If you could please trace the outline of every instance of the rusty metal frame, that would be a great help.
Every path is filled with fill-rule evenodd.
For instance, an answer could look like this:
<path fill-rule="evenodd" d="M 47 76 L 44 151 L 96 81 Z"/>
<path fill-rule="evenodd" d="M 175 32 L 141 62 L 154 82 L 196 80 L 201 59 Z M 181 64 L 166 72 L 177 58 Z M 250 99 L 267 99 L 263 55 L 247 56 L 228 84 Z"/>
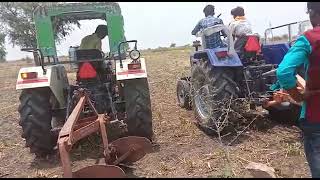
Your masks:
<path fill-rule="evenodd" d="M 151 142 L 147 139 L 143 137 L 139 137 L 131 136 L 118 139 L 109 144 L 107 136 L 106 126 L 104 125 L 114 123 L 109 116 L 102 114 L 98 114 L 85 91 L 80 90 L 78 95 L 80 96 L 79 100 L 77 104 L 68 118 L 66 122 L 62 128 L 59 134 L 57 142 L 61 160 L 63 172 L 63 177 L 68 178 L 72 178 L 75 174 L 72 172 L 71 161 L 69 153 L 71 150 L 73 145 L 80 140 L 96 132 L 100 131 L 103 143 L 103 147 L 104 149 L 103 154 L 107 165 L 111 170 L 108 175 L 122 175 L 123 172 L 120 167 L 114 166 L 124 161 L 127 162 L 134 162 L 143 157 L 147 153 L 151 151 L 152 147 Z M 87 104 L 94 114 L 90 117 L 80 119 L 81 111 L 82 113 L 86 104 Z M 97 169 L 101 169 L 101 166 L 97 165 L 96 166 Z M 104 170 L 103 175 L 107 174 Z"/>
<path fill-rule="evenodd" d="M 64 177 L 68 177 L 71 178 L 72 176 L 71 160 L 70 159 L 69 153 L 71 150 L 73 145 L 80 140 L 96 132 L 100 129 L 103 142 L 104 149 L 108 149 L 108 143 L 105 125 L 107 118 L 103 115 L 98 114 L 87 95 L 84 93 L 82 93 L 79 101 L 59 133 L 58 142 L 59 151 L 64 174 Z M 91 109 L 93 110 L 94 114 L 92 117 L 87 118 L 79 119 L 81 113 L 84 108 L 85 104 L 88 104 Z M 103 153 L 106 155 L 108 154 Z"/>

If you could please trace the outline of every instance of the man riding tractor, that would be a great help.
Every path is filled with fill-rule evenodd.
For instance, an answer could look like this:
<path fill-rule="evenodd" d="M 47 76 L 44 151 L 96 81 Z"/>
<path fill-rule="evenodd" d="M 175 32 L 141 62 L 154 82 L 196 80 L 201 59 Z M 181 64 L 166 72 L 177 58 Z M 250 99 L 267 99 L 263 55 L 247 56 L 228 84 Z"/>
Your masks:
<path fill-rule="evenodd" d="M 106 25 L 99 25 L 96 29 L 95 33 L 92 34 L 87 36 L 82 39 L 81 44 L 79 49 L 97 49 L 101 51 L 102 51 L 102 47 L 101 49 L 102 44 L 101 40 L 105 38 L 108 34 L 108 29 Z"/>
<path fill-rule="evenodd" d="M 231 10 L 231 15 L 232 15 L 234 19 L 229 25 L 230 32 L 232 35 L 233 39 L 235 43 L 234 44 L 235 51 L 239 54 L 239 55 L 242 60 L 242 56 L 245 50 L 244 47 L 245 49 L 246 44 L 250 37 L 247 35 L 252 35 L 252 30 L 250 22 L 249 22 L 245 16 L 244 10 L 243 8 L 238 6 L 238 7 L 235 8 Z"/>
<path fill-rule="evenodd" d="M 215 11 L 214 13 L 215 7 L 212 5 L 208 5 L 203 9 L 204 15 L 205 13 L 205 18 L 201 19 L 197 24 L 193 30 L 191 34 L 194 35 L 195 35 L 201 30 L 206 28 L 211 27 L 218 24 L 223 24 L 223 22 L 220 18 L 216 17 L 214 17 L 215 13 Z M 206 47 L 209 48 L 226 47 L 226 46 L 223 42 L 220 37 L 220 32 L 216 32 L 211 35 L 206 37 L 205 39 Z M 225 37 L 227 36 L 225 32 L 223 31 L 221 31 L 222 35 Z"/>

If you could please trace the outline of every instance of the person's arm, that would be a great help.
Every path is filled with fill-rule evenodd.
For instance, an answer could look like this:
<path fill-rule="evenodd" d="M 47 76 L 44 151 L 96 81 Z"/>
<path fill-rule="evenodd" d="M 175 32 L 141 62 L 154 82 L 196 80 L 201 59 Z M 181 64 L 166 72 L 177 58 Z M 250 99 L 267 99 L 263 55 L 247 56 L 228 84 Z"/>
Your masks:
<path fill-rule="evenodd" d="M 311 51 L 311 47 L 309 42 L 306 38 L 305 36 L 300 36 L 297 40 L 295 44 L 290 48 L 288 52 L 284 57 L 284 58 L 277 69 L 276 75 L 281 87 L 282 88 L 288 92 L 292 98 L 298 102 L 304 101 L 303 100 L 303 95 L 298 91 L 296 83 L 297 78 L 296 77 L 296 72 L 298 67 L 299 67 L 308 61 L 308 56 L 310 55 Z"/>
<path fill-rule="evenodd" d="M 202 28 L 201 23 L 201 22 L 200 20 L 192 31 L 191 33 L 192 35 L 196 35 L 201 29 Z"/>

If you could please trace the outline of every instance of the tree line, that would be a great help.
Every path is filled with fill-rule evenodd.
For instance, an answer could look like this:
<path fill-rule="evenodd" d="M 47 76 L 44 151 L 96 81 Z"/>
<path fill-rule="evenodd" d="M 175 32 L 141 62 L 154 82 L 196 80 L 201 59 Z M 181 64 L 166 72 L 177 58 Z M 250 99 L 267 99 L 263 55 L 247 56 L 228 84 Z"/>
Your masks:
<path fill-rule="evenodd" d="M 51 6 L 55 4 L 61 4 L 64 2 L 0 2 L 0 62 L 4 62 L 6 59 L 6 54 L 7 54 L 5 46 L 6 40 L 8 40 L 8 43 L 14 46 L 18 46 L 22 48 L 37 48 L 36 39 L 36 32 L 35 25 L 33 22 L 33 13 L 35 9 L 39 6 Z M 54 26 L 55 38 L 58 43 L 68 35 L 69 35 L 72 30 L 74 30 L 72 25 L 76 25 L 80 27 L 79 21 L 74 19 L 64 20 L 56 18 L 53 23 L 54 23 L 53 28 Z"/>

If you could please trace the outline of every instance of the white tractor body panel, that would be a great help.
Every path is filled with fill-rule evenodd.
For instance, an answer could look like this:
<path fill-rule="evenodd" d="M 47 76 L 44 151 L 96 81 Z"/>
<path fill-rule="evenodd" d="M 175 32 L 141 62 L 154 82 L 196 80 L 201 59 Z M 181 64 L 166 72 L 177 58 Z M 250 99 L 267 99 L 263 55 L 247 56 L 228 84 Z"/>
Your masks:
<path fill-rule="evenodd" d="M 62 108 L 66 106 L 65 92 L 69 85 L 66 71 L 63 65 L 54 65 L 52 66 L 47 66 L 45 67 L 46 71 L 46 74 L 43 74 L 43 70 L 41 66 L 31 67 L 24 67 L 20 69 L 17 80 L 16 86 L 16 90 L 31 89 L 46 87 L 50 88 L 52 92 L 58 101 L 60 105 L 61 109 Z M 37 72 L 37 78 L 24 80 L 21 77 L 21 73 L 27 73 L 30 72 Z"/>
<path fill-rule="evenodd" d="M 146 67 L 145 59 L 140 57 L 141 69 L 132 70 L 128 70 L 128 63 L 129 65 L 132 61 L 132 59 L 128 59 L 122 60 L 123 66 L 123 68 L 120 67 L 120 61 L 117 60 L 116 63 L 116 79 L 119 80 L 133 79 L 142 78 L 147 78 L 147 74 Z"/>
<path fill-rule="evenodd" d="M 44 76 L 43 72 L 42 67 L 38 66 L 34 67 L 25 67 L 21 68 L 18 74 L 18 76 L 16 84 L 16 88 L 17 90 L 33 88 L 44 87 L 49 87 L 50 85 L 51 69 L 49 68 L 48 67 L 47 72 Z M 29 72 L 37 72 L 38 78 L 34 79 L 23 80 L 21 77 L 21 73 L 27 73 Z"/>

